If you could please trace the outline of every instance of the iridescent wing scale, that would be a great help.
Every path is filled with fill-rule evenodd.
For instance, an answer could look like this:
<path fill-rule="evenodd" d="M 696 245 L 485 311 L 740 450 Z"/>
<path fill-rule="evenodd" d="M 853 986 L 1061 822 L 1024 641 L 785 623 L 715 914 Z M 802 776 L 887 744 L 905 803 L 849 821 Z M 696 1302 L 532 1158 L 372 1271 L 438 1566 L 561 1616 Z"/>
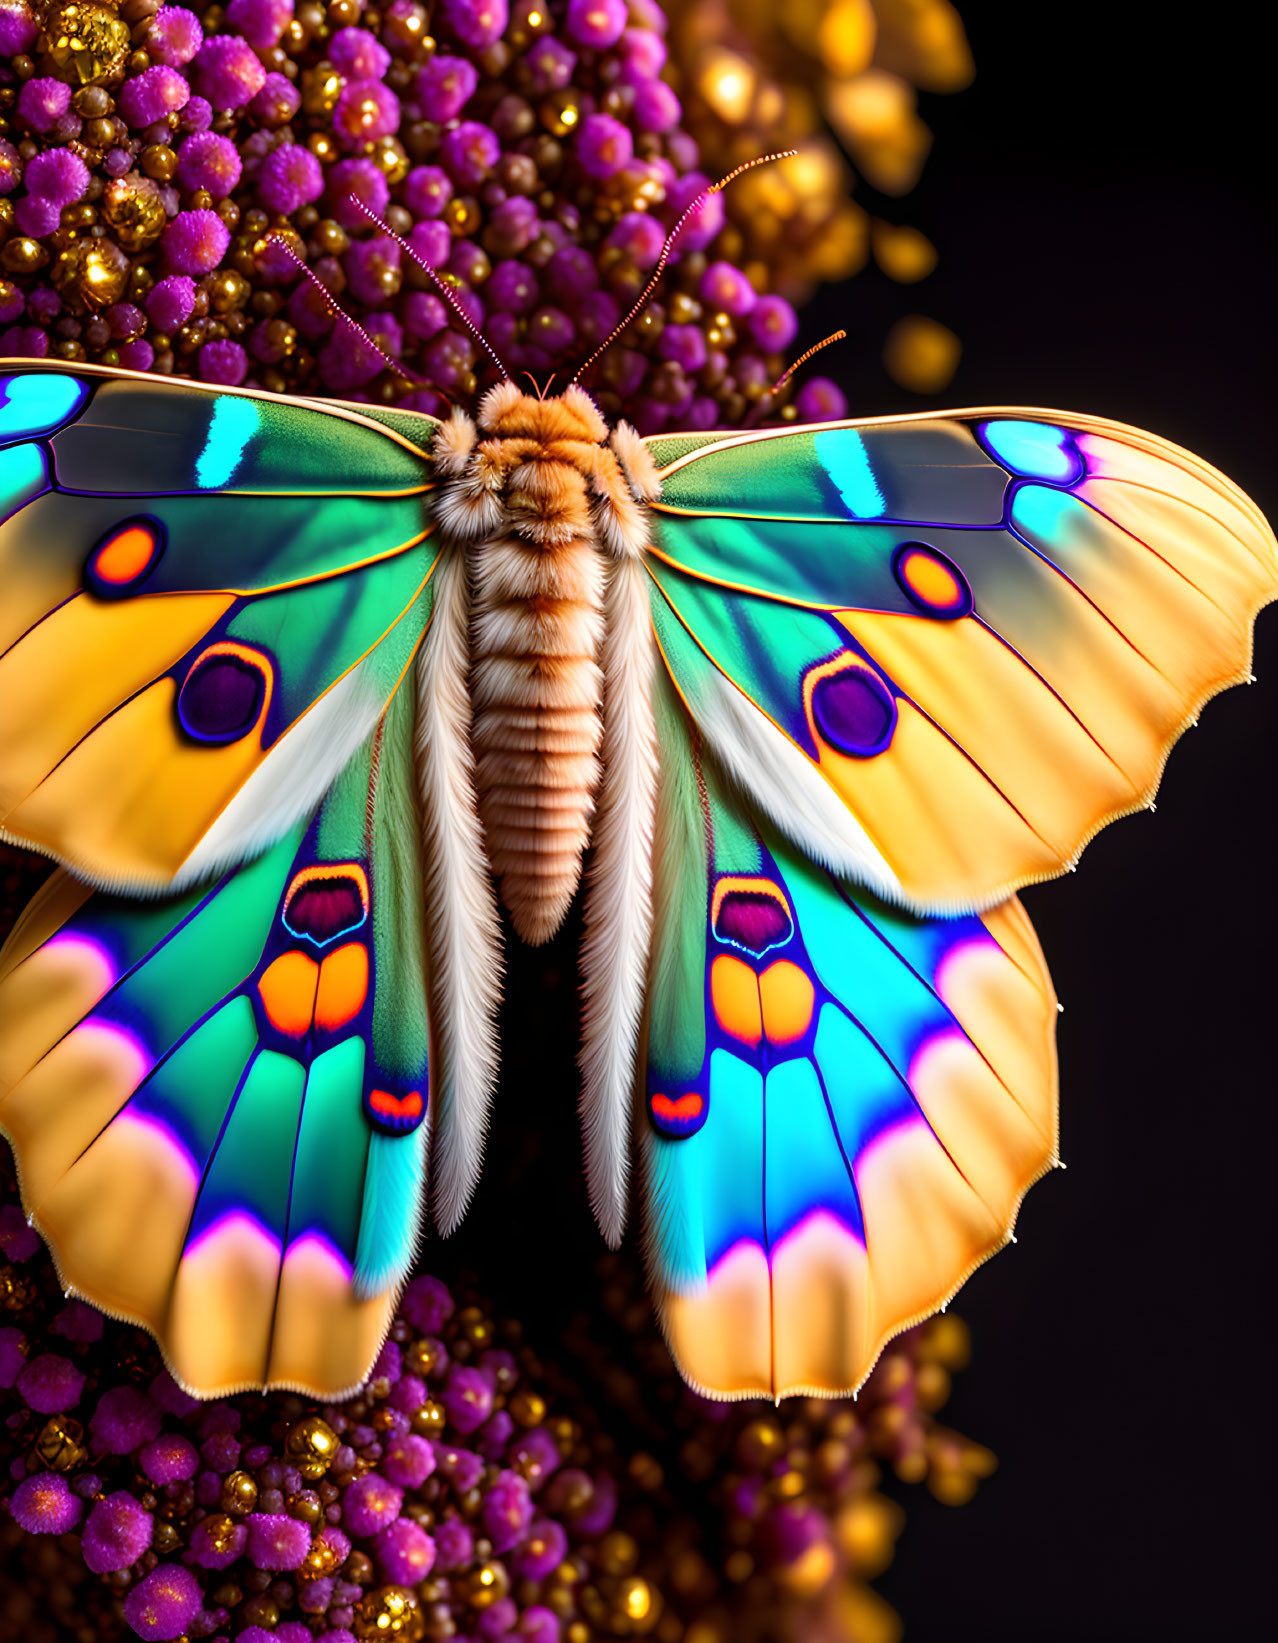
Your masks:
<path fill-rule="evenodd" d="M 646 1105 L 650 1266 L 672 1345 L 691 1380 L 726 1396 L 855 1387 L 887 1336 L 937 1305 L 1008 1234 L 1021 1193 L 1056 1155 L 1051 982 L 1012 888 L 1066 867 L 1099 825 L 1149 800 L 1170 744 L 1208 696 L 1248 671 L 1251 616 L 1275 590 L 1274 543 L 1252 503 L 1207 465 L 1146 435 L 1090 419 L 994 411 L 737 437 L 678 436 L 649 442 L 663 475 L 650 558 L 653 624 L 666 667 L 657 684 L 661 768 Z M 324 1390 L 359 1379 L 412 1250 L 429 1084 L 411 697 L 398 688 L 431 619 L 430 421 L 79 371 L 29 369 L 0 385 L 1 688 L 17 706 L 0 728 L 2 826 L 97 883 L 153 891 L 224 873 L 220 882 L 152 906 L 94 896 L 57 873 L 3 953 L 0 1008 L 9 1017 L 0 1119 L 17 1144 L 26 1196 L 73 1286 L 157 1331 L 181 1377 L 206 1392 L 265 1381 Z M 141 1223 L 148 1253 L 129 1270 L 122 1241 Z"/>

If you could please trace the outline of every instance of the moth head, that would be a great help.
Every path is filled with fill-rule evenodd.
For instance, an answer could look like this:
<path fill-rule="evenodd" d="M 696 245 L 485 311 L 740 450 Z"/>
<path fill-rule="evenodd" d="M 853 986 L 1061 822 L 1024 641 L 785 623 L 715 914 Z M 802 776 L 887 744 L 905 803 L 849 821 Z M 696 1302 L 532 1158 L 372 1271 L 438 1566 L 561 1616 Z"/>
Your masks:
<path fill-rule="evenodd" d="M 561 395 L 537 397 L 521 391 L 513 381 L 505 381 L 488 390 L 479 404 L 478 420 L 481 432 L 488 436 L 532 438 L 542 440 L 568 439 L 602 444 L 608 437 L 608 426 L 589 394 L 574 383 Z"/>

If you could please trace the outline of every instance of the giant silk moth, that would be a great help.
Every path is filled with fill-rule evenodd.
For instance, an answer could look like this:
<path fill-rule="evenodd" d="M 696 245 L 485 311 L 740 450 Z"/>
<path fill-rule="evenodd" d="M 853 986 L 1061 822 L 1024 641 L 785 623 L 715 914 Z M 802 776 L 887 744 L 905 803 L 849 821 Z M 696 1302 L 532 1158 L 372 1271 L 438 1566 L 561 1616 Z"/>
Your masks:
<path fill-rule="evenodd" d="M 1055 996 L 1016 888 L 1065 870 L 1104 823 L 1150 802 L 1169 747 L 1212 694 L 1247 675 L 1254 612 L 1278 591 L 1275 541 L 1253 503 L 1207 464 L 1151 435 L 1088 416 L 995 408 L 734 435 L 610 431 L 582 389 L 539 400 L 502 383 L 471 422 L 20 361 L 0 380 L 0 814 L 4 835 L 59 861 L 0 955 L 0 1123 L 18 1155 L 24 1203 L 76 1293 L 153 1331 L 180 1381 L 203 1396 L 264 1384 L 340 1396 L 367 1374 L 412 1261 L 426 1191 L 445 1231 L 459 1220 L 477 1174 L 494 1079 L 503 902 L 517 938 L 540 943 L 559 926 L 587 861 L 582 1068 L 586 1172 L 604 1235 L 621 1237 L 637 1144 L 651 1284 L 676 1358 L 689 1381 L 719 1397 L 853 1391 L 890 1335 L 936 1308 L 1009 1236 L 1022 1194 L 1056 1159 Z"/>

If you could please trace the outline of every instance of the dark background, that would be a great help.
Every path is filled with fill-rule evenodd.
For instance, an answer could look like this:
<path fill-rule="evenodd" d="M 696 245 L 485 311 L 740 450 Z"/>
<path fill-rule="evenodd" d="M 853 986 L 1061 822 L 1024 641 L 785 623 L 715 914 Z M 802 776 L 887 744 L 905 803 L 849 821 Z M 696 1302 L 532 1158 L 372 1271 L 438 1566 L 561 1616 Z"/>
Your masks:
<path fill-rule="evenodd" d="M 975 1358 L 942 1418 L 997 1451 L 1001 1467 L 970 1504 L 954 1511 L 908 1489 L 909 1524 L 881 1589 L 905 1618 L 909 1643 L 1122 1643 L 1259 1637 L 1272 1629 L 1276 1466 L 1271 1314 L 1275 1137 L 1275 836 L 1271 773 L 1278 762 L 1278 616 L 1259 621 L 1255 685 L 1218 698 L 1172 757 L 1155 814 L 1127 819 L 1091 844 L 1076 875 L 1025 894 L 1067 1011 L 1061 1019 L 1062 1151 L 1068 1166 L 1029 1194 L 1013 1247 L 973 1277 L 955 1305 L 971 1325 Z M 866 198 L 872 210 L 923 226 L 942 251 L 936 274 L 906 289 L 871 273 L 822 296 L 805 317 L 805 342 L 843 325 L 851 337 L 816 366 L 844 382 L 856 415 L 933 405 L 1027 404 L 1102 413 L 1152 429 L 1215 462 L 1275 516 L 1274 222 L 1268 211 L 1262 112 L 1274 102 L 1271 60 L 1241 8 L 1206 8 L 1182 26 L 1172 9 L 1125 3 L 1082 11 L 1007 1 L 962 6 L 979 73 L 967 93 L 922 101 L 937 142 L 919 191 L 897 204 Z M 436 1271 L 469 1260 L 547 1344 L 569 1311 L 593 1305 L 597 1241 L 576 1171 L 574 923 L 545 958 L 513 950 L 495 1150 L 463 1233 L 426 1254 Z M 965 353 L 952 387 L 932 402 L 894 388 L 878 361 L 890 321 L 914 310 L 936 316 L 961 335 Z"/>
<path fill-rule="evenodd" d="M 972 1327 L 975 1361 L 943 1417 L 999 1453 L 999 1474 L 958 1512 L 909 1496 L 910 1523 L 882 1589 L 905 1617 L 910 1643 L 1257 1638 L 1275 1627 L 1273 1358 L 1275 913 L 1273 773 L 1278 766 L 1278 618 L 1271 609 L 1258 622 L 1255 685 L 1217 698 L 1172 757 L 1154 815 L 1134 817 L 1100 835 L 1069 878 L 1025 893 L 1061 996 L 1062 1154 L 1069 1167 L 1029 1194 L 1014 1247 L 975 1276 L 955 1304 Z M 1251 8 L 1069 7 L 960 3 L 978 70 L 970 91 L 922 105 L 937 141 L 920 190 L 896 209 L 931 234 L 943 260 L 927 283 L 904 291 L 868 277 L 822 299 L 810 327 L 848 325 L 853 356 L 841 372 L 857 414 L 904 410 L 917 402 L 889 385 L 875 359 L 883 322 L 911 309 L 935 315 L 961 335 L 964 358 L 940 404 L 1033 404 L 1101 413 L 1154 430 L 1213 461 L 1275 517 L 1275 234 L 1270 202 L 1272 149 L 1260 112 L 1275 103 L 1274 59 L 1251 28 Z"/>

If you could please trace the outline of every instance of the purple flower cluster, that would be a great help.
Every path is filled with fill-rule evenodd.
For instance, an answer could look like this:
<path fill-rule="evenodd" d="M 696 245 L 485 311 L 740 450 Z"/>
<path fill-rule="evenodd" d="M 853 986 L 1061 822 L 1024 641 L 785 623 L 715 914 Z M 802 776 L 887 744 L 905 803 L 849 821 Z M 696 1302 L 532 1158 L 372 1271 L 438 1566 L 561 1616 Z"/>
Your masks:
<path fill-rule="evenodd" d="M 371 12 L 362 0 L 243 0 L 197 9 L 127 0 L 134 49 L 128 60 L 75 89 L 47 56 L 27 0 L 4 0 L 3 38 L 16 46 L 0 76 L 0 350 L 199 376 L 210 382 L 393 400 L 430 410 L 472 401 L 492 370 L 465 324 L 418 264 L 435 269 L 511 371 L 564 380 L 604 341 L 642 292 L 672 224 L 709 186 L 664 70 L 664 18 L 652 0 L 446 0 L 432 11 L 420 0 L 394 0 Z M 797 328 L 793 310 L 712 250 L 724 224 L 722 197 L 709 193 L 679 235 L 667 280 L 586 378 L 608 416 L 627 414 L 646 432 L 739 423 L 778 378 Z M 803 418 L 841 414 L 842 395 L 819 379 L 760 408 Z M 311 266 L 332 300 L 303 279 L 278 237 Z M 179 280 L 192 282 L 189 303 L 170 300 Z M 381 232 L 352 201 L 357 199 L 387 225 Z"/>
<path fill-rule="evenodd" d="M 419 1277 L 407 1288 L 398 1320 L 362 1394 L 340 1407 L 247 1396 L 201 1405 L 178 1388 L 140 1339 L 73 1300 L 59 1305 L 41 1351 L 32 1344 L 31 1293 L 19 1290 L 21 1324 L 0 1328 L 0 1383 L 8 1412 L 0 1454 L 8 1463 L 8 1530 L 44 1541 L 69 1535 L 104 1602 L 121 1604 L 96 1620 L 98 1639 L 133 1636 L 155 1643 L 183 1637 L 258 1643 L 350 1643 L 353 1637 L 388 1634 L 419 1638 L 426 1609 L 476 1638 L 559 1638 L 564 1594 L 547 1586 L 572 1552 L 588 1557 L 612 1527 L 618 1496 L 572 1420 L 551 1417 L 514 1354 L 492 1346 L 493 1327 L 476 1306 L 458 1310 L 449 1291 L 433 1277 Z M 0 1209 L 0 1247 L 10 1275 L 29 1262 L 40 1273 L 39 1241 L 14 1205 Z M 134 1340 L 130 1351 L 101 1350 L 105 1331 Z M 13 1282 L 1 1297 L 12 1311 Z"/>

